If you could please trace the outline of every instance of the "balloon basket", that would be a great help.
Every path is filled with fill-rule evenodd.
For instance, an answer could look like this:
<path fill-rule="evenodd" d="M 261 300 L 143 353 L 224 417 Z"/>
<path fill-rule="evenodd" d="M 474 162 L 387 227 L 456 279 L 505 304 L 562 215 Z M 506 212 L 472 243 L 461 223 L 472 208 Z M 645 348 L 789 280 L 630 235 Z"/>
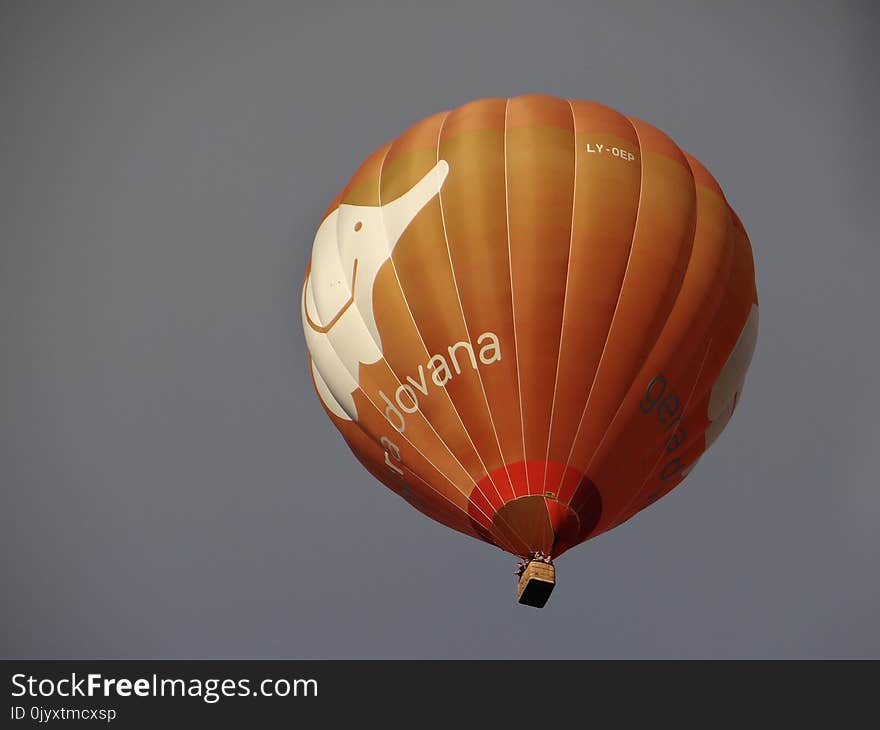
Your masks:
<path fill-rule="evenodd" d="M 541 608 L 545 605 L 555 585 L 556 579 L 555 567 L 549 563 L 534 560 L 529 563 L 519 579 L 518 590 L 518 603 L 525 605 Z"/>

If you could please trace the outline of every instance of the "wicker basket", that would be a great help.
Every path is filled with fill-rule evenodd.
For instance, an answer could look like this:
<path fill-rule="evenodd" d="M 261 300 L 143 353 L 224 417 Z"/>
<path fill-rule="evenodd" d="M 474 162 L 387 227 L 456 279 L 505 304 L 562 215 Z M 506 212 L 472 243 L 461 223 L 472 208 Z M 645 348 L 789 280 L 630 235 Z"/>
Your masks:
<path fill-rule="evenodd" d="M 519 580 L 518 589 L 518 603 L 540 608 L 545 605 L 555 585 L 556 578 L 554 565 L 536 560 L 532 560 L 527 566 Z"/>

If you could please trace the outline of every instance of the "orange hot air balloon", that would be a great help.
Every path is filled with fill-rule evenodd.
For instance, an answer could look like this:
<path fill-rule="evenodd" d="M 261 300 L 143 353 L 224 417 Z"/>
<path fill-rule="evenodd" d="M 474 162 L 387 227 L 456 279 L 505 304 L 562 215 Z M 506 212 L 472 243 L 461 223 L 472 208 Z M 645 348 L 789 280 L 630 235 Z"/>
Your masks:
<path fill-rule="evenodd" d="M 555 579 L 551 560 L 575 545 L 619 525 L 678 485 L 724 428 L 738 401 L 757 336 L 757 300 L 752 252 L 745 230 L 707 169 L 656 128 L 596 103 L 536 95 L 476 101 L 421 121 L 368 157 L 330 206 L 318 228 L 302 291 L 302 314 L 315 388 L 325 409 L 358 459 L 374 476 L 430 518 L 526 559 L 519 601 L 542 606 Z"/>

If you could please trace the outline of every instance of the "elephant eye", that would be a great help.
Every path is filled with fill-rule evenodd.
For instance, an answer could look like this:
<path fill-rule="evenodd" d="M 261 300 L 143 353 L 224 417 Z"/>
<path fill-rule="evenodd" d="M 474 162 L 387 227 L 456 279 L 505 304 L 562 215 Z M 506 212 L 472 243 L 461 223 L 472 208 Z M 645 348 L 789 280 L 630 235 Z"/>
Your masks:
<path fill-rule="evenodd" d="M 362 221 L 357 221 L 354 225 L 354 231 L 358 232 L 359 231 L 360 231 L 363 226 L 363 225 Z"/>

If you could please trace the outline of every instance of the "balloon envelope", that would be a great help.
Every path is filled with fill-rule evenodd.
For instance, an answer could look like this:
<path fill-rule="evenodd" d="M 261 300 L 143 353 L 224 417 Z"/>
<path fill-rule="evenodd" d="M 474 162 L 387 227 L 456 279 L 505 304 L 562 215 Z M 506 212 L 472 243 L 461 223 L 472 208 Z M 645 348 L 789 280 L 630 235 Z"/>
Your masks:
<path fill-rule="evenodd" d="M 324 408 L 358 459 L 374 476 L 430 518 L 522 557 L 539 551 L 552 556 L 620 524 L 677 486 L 724 428 L 738 401 L 757 335 L 757 299 L 751 247 L 744 229 L 710 172 L 659 130 L 597 103 L 540 96 L 479 100 L 425 119 L 369 156 L 329 207 L 319 227 L 302 291 L 301 309 L 314 384 Z"/>

